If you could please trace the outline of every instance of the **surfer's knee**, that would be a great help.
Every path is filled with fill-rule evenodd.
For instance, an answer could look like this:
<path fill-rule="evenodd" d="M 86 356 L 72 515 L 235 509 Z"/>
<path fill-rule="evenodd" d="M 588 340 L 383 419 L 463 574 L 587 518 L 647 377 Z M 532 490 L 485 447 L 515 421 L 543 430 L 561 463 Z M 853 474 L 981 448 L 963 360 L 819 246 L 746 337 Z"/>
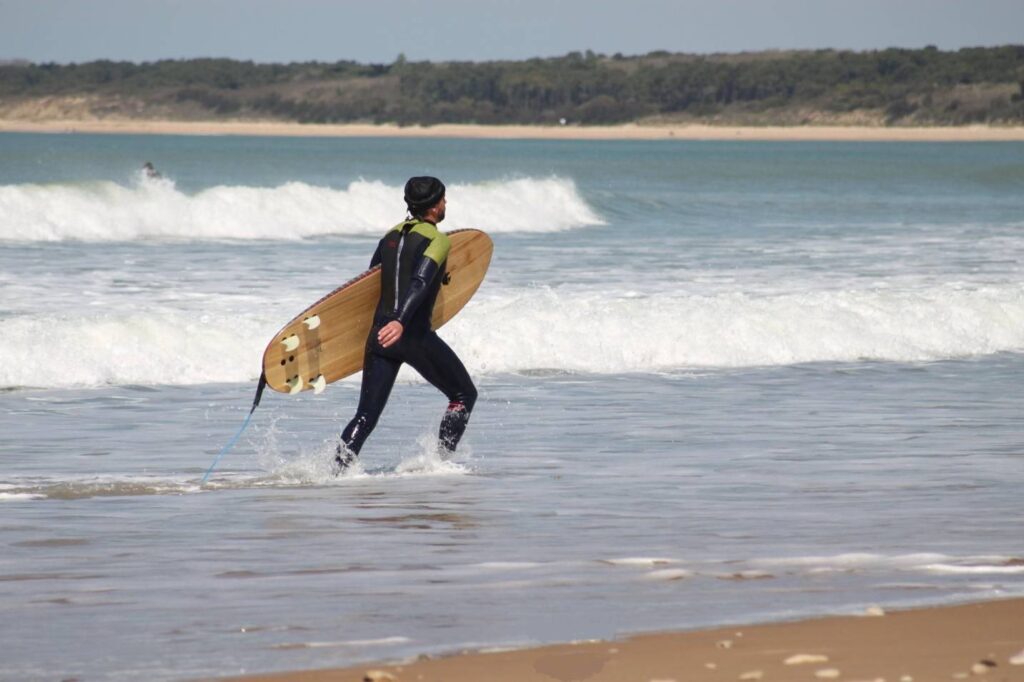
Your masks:
<path fill-rule="evenodd" d="M 478 396 L 477 388 L 471 382 L 466 387 L 459 391 L 454 395 L 450 397 L 449 411 L 454 406 L 459 406 L 459 409 L 464 409 L 467 414 L 472 411 Z"/>

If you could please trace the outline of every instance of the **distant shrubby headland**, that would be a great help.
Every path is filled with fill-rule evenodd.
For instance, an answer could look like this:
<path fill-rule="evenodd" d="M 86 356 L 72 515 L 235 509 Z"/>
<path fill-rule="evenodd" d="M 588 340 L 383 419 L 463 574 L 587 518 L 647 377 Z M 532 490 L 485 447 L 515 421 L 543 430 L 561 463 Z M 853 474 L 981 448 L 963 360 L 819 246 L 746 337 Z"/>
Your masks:
<path fill-rule="evenodd" d="M 830 50 L 701 55 L 654 52 L 642 56 L 602 55 L 587 51 L 554 58 L 483 62 L 413 62 L 400 55 L 392 64 L 320 63 L 263 64 L 225 59 L 168 60 L 146 63 L 100 61 L 66 65 L 0 61 L 0 118 L 22 120 L 150 119 L 191 121 L 264 120 L 308 123 L 395 123 L 402 125 L 451 123 L 528 124 L 708 123 L 726 125 L 826 125 L 953 126 L 972 124 L 1024 125 L 1024 45 L 942 51 L 933 47 L 859 52 Z"/>

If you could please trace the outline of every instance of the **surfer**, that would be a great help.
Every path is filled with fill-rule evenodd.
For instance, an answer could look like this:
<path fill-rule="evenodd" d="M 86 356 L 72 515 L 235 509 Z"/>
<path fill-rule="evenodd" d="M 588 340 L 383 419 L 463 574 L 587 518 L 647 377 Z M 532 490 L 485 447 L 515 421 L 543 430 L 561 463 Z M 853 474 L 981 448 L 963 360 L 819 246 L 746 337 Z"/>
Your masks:
<path fill-rule="evenodd" d="M 143 172 L 147 179 L 159 179 L 163 176 L 156 170 L 154 166 L 150 161 L 146 161 L 143 166 Z"/>
<path fill-rule="evenodd" d="M 365 348 L 360 400 L 354 417 L 342 432 L 335 460 L 340 470 L 347 468 L 358 455 L 365 441 L 375 427 L 388 399 L 401 364 L 407 363 L 448 398 L 449 403 L 440 424 L 439 443 L 445 453 L 453 453 L 464 432 L 477 397 L 477 391 L 466 369 L 456 354 L 430 327 L 433 308 L 444 277 L 450 240 L 436 228 L 445 217 L 445 185 L 435 177 L 413 177 L 406 183 L 404 197 L 408 210 L 407 219 L 393 228 L 381 239 L 371 260 L 370 267 L 381 265 L 381 293 Z"/>

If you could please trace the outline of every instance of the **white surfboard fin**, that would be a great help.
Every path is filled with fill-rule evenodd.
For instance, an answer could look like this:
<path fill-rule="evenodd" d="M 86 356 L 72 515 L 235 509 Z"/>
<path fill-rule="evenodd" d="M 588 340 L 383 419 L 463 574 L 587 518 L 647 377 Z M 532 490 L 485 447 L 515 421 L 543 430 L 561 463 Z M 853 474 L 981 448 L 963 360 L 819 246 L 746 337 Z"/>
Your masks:
<path fill-rule="evenodd" d="M 313 388 L 314 394 L 320 394 L 325 388 L 327 384 L 324 376 L 321 374 L 314 379 L 310 381 L 310 386 Z"/>
<path fill-rule="evenodd" d="M 286 382 L 289 388 L 289 394 L 295 394 L 301 392 L 303 385 L 303 381 L 300 376 L 296 376 Z"/>
<path fill-rule="evenodd" d="M 298 336 L 294 334 L 292 334 L 281 341 L 284 347 L 285 351 L 289 352 L 297 349 L 300 343 L 300 340 Z"/>
<path fill-rule="evenodd" d="M 302 320 L 309 330 L 313 330 L 319 327 L 321 321 L 318 315 L 314 315 Z"/>

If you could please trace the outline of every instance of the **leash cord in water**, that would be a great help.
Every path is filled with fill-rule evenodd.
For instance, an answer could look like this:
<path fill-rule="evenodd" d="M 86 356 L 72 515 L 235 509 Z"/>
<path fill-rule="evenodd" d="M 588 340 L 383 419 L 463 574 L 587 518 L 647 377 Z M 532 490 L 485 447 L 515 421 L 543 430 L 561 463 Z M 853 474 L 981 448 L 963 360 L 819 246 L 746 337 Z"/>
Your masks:
<path fill-rule="evenodd" d="M 204 485 L 215 468 L 221 459 L 236 443 L 249 424 L 253 414 L 260 401 L 264 389 L 266 385 L 266 379 L 265 374 L 261 374 L 253 404 L 242 426 L 230 441 L 223 447 L 207 470 L 202 479 L 200 485 Z"/>

